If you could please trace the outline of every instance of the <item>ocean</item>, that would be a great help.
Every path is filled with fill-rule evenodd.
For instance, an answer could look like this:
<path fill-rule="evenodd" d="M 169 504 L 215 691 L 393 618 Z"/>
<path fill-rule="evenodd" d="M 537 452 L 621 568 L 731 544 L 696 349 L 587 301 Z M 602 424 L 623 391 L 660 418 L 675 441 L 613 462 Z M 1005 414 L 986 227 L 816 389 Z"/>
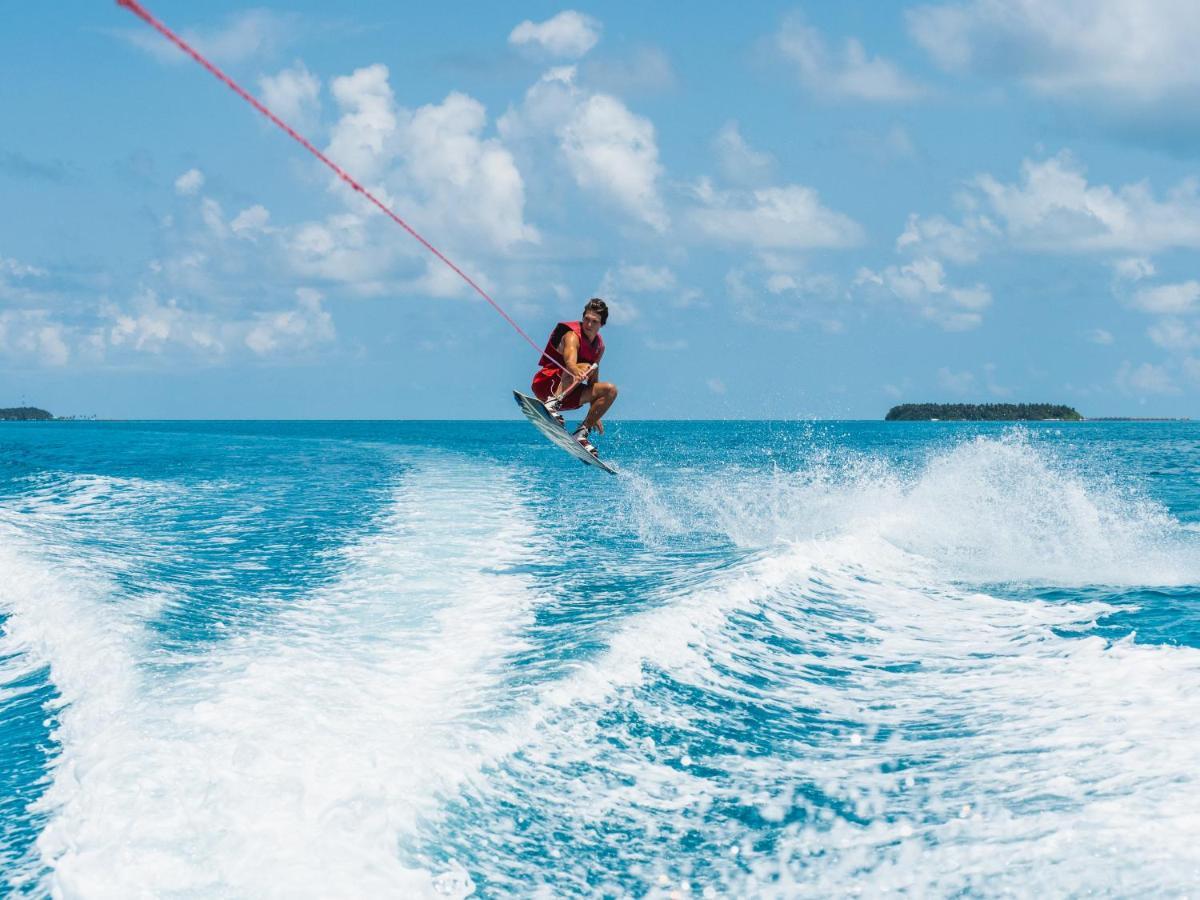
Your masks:
<path fill-rule="evenodd" d="M 614 478 L 571 460 L 522 421 L 503 422 L 61 422 L 0 425 L 0 871 L 8 895 L 83 897 L 707 897 L 1191 895 L 1200 881 L 1200 423 L 614 422 L 598 446 L 622 472 Z"/>

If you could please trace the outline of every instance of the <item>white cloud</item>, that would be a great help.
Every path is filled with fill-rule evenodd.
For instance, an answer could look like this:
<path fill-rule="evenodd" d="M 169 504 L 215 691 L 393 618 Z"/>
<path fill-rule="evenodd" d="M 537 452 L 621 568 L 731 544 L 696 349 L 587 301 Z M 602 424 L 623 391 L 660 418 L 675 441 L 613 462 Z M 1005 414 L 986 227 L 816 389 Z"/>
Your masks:
<path fill-rule="evenodd" d="M 292 352 L 330 341 L 334 338 L 335 332 L 331 316 L 321 307 L 322 294 L 306 287 L 296 290 L 297 304 L 293 309 L 259 314 L 246 332 L 243 342 L 256 354 L 262 356 L 273 354 L 281 350 Z"/>
<path fill-rule="evenodd" d="M 437 234 L 465 234 L 473 245 L 482 238 L 486 246 L 505 252 L 520 242 L 535 243 L 540 239 L 536 230 L 524 221 L 524 182 L 511 153 L 499 140 L 481 137 L 487 122 L 486 109 L 477 101 L 461 93 L 450 93 L 442 103 L 423 106 L 415 111 L 405 127 L 401 172 L 393 172 L 392 181 L 420 203 L 424 221 L 435 225 Z"/>
<path fill-rule="evenodd" d="M 534 160 L 531 165 L 561 163 L 576 185 L 628 215 L 660 232 L 670 225 L 657 184 L 662 174 L 653 123 L 629 110 L 620 100 L 605 94 L 591 92 L 578 86 L 576 67 L 559 67 L 546 72 L 527 92 L 520 106 L 509 110 L 497 123 L 502 139 L 522 145 Z M 550 141 L 556 142 L 554 159 L 543 162 L 535 154 Z"/>
<path fill-rule="evenodd" d="M 633 113 L 616 98 L 602 94 L 594 94 L 582 102 L 560 133 L 562 152 L 579 187 L 608 197 L 624 210 L 658 231 L 664 231 L 670 223 L 658 192 L 657 181 L 662 173 L 653 125 L 650 120 Z"/>
<path fill-rule="evenodd" d="M 326 154 L 360 181 L 367 183 L 375 182 L 397 151 L 398 112 L 390 86 L 388 68 L 381 63 L 355 70 L 351 75 L 335 78 L 331 83 L 331 92 L 341 111 L 341 117 L 333 129 Z"/>
<path fill-rule="evenodd" d="M 998 228 L 985 216 L 975 215 L 965 218 L 962 224 L 954 224 L 941 215 L 922 217 L 914 213 L 909 216 L 905 229 L 896 240 L 896 250 L 914 256 L 934 256 L 962 264 L 975 262 L 985 246 L 999 234 Z"/>
<path fill-rule="evenodd" d="M 639 295 L 674 295 L 677 291 L 677 281 L 674 272 L 666 266 L 634 265 L 623 264 L 615 269 L 610 268 L 605 273 L 595 294 L 605 299 L 610 305 L 610 321 L 619 324 L 626 324 L 641 318 L 641 307 L 630 298 Z"/>
<path fill-rule="evenodd" d="M 186 306 L 173 297 L 161 302 L 155 290 L 143 289 L 124 308 L 110 302 L 102 305 L 101 317 L 105 324 L 100 334 L 102 345 L 110 351 L 162 356 L 169 351 L 186 350 L 204 359 L 216 359 L 232 354 L 238 347 L 245 347 L 258 356 L 292 354 L 332 340 L 335 334 L 331 316 L 321 308 L 321 294 L 305 288 L 296 291 L 295 307 L 254 313 L 250 318 L 222 317 L 213 311 Z"/>
<path fill-rule="evenodd" d="M 205 177 L 200 170 L 193 168 L 187 171 L 178 177 L 174 184 L 176 192 L 182 196 L 192 196 L 197 194 L 202 188 L 205 182 Z"/>
<path fill-rule="evenodd" d="M 725 279 L 726 291 L 740 317 L 751 322 L 789 329 L 815 325 L 834 334 L 844 329 L 841 317 L 848 299 L 835 278 L 826 274 L 808 271 L 801 261 L 761 253 L 751 265 L 728 270 Z"/>
<path fill-rule="evenodd" d="M 204 55 L 218 63 L 238 63 L 257 58 L 273 56 L 292 40 L 299 29 L 297 17 L 261 9 L 252 9 L 231 14 L 222 27 L 186 28 L 179 31 L 182 37 Z M 187 60 L 183 53 L 156 32 L 144 27 L 116 32 L 118 36 L 149 53 L 161 62 L 175 63 Z"/>
<path fill-rule="evenodd" d="M 1118 388 L 1126 393 L 1143 395 L 1148 394 L 1176 394 L 1180 391 L 1164 367 L 1147 363 L 1134 366 L 1126 360 L 1113 378 Z"/>
<path fill-rule="evenodd" d="M 202 221 L 215 237 L 222 238 L 228 234 L 228 227 L 225 222 L 222 210 L 218 202 L 210 197 L 203 197 L 200 203 L 200 212 Z"/>
<path fill-rule="evenodd" d="M 1104 346 L 1110 345 L 1114 343 L 1114 337 L 1108 330 L 1097 328 L 1087 332 L 1086 337 L 1091 343 Z"/>
<path fill-rule="evenodd" d="M 292 67 L 284 69 L 272 76 L 261 76 L 259 82 L 262 102 L 292 127 L 305 131 L 309 130 L 318 122 L 320 109 L 320 81 L 298 60 Z"/>
<path fill-rule="evenodd" d="M 1200 84 L 1200 57 L 1196 54 L 1194 37 L 1200 30 L 1200 6 L 1190 0 L 973 0 L 969 2 L 920 7 L 909 12 L 909 27 L 915 38 L 941 66 L 951 71 L 1017 77 L 1041 95 L 1087 99 L 1113 103 L 1144 103 L 1173 96 L 1181 92 L 1193 93 Z"/>
<path fill-rule="evenodd" d="M 1172 318 L 1166 318 L 1156 322 L 1148 329 L 1147 334 L 1154 343 L 1163 348 L 1172 351 L 1187 351 L 1200 347 L 1200 328 L 1178 319 Z"/>
<path fill-rule="evenodd" d="M 1024 161 L 1020 183 L 1004 184 L 989 175 L 980 176 L 974 183 L 1003 225 L 1011 242 L 1028 249 L 1052 251 L 1119 251 L 1150 252 L 1176 247 L 1200 248 L 1200 181 L 1191 178 L 1180 182 L 1160 201 L 1146 183 L 1135 183 L 1114 189 L 1106 185 L 1089 185 L 1084 172 L 1069 154 L 1063 153 L 1041 162 Z"/>
<path fill-rule="evenodd" d="M 975 388 L 976 379 L 974 374 L 969 371 L 956 372 L 946 367 L 941 367 L 937 373 L 937 381 L 940 387 L 953 394 L 963 396 L 972 392 Z"/>
<path fill-rule="evenodd" d="M 0 257 L 0 275 L 7 274 L 18 278 L 35 277 L 43 276 L 47 274 L 46 270 L 28 264 L 22 263 L 15 259 Z"/>
<path fill-rule="evenodd" d="M 712 393 L 721 396 L 725 395 L 727 392 L 727 388 L 725 384 L 721 379 L 713 377 L 706 380 L 706 385 Z"/>
<path fill-rule="evenodd" d="M 676 276 L 670 268 L 665 266 L 627 265 L 622 264 L 616 271 L 610 269 L 605 275 L 603 282 L 604 286 L 617 287 L 633 293 L 660 293 L 673 290 L 677 285 Z"/>
<path fill-rule="evenodd" d="M 921 315 L 948 331 L 970 330 L 981 324 L 983 311 L 993 301 L 989 289 L 981 283 L 966 287 L 956 287 L 946 283 L 946 272 L 940 261 L 927 257 L 922 257 L 902 266 L 890 266 L 878 272 L 863 268 L 859 272 L 855 282 L 857 286 L 882 290 L 902 301 Z"/>
<path fill-rule="evenodd" d="M 1130 257 L 1121 259 L 1113 263 L 1114 274 L 1119 279 L 1125 281 L 1139 281 L 1156 274 L 1156 269 L 1151 260 L 1143 257 Z"/>
<path fill-rule="evenodd" d="M 1160 314 L 1177 315 L 1196 311 L 1200 300 L 1200 282 L 1193 280 L 1185 282 L 1143 288 L 1135 292 L 1130 300 L 1131 305 L 1145 312 Z"/>
<path fill-rule="evenodd" d="M 735 184 L 751 187 L 764 185 L 770 181 L 776 165 L 775 159 L 769 153 L 753 150 L 741 135 L 737 121 L 729 121 L 720 130 L 713 142 L 713 147 L 722 175 L 729 181 Z"/>
<path fill-rule="evenodd" d="M 257 204 L 240 212 L 230 224 L 231 231 L 237 236 L 251 239 L 267 231 L 270 214 L 266 208 Z"/>
<path fill-rule="evenodd" d="M 532 50 L 552 56 L 567 59 L 575 59 L 581 57 L 594 47 L 599 40 L 602 26 L 598 21 L 591 17 L 573 10 L 566 10 L 543 22 L 535 23 L 529 20 L 523 21 L 513 29 L 508 38 L 510 44 L 521 49 Z"/>
<path fill-rule="evenodd" d="M 0 310 L 0 359 L 11 364 L 22 362 L 40 366 L 61 367 L 69 362 L 71 355 L 67 342 L 67 330 L 63 324 L 53 319 L 49 311 L 42 309 Z"/>
<path fill-rule="evenodd" d="M 403 249 L 408 249 L 391 234 L 384 237 L 377 221 L 374 228 L 368 227 L 363 217 L 355 213 L 342 213 L 329 216 L 324 221 L 303 223 L 288 230 L 284 238 L 285 253 L 292 269 L 303 277 L 327 279 L 355 285 L 371 293 L 377 292 L 392 272 Z"/>
<path fill-rule="evenodd" d="M 743 244 L 762 249 L 844 248 L 860 243 L 864 237 L 862 227 L 850 217 L 822 206 L 815 190 L 801 185 L 786 185 L 746 191 L 718 191 L 706 181 L 701 181 L 694 192 L 701 204 L 689 212 L 689 220 L 705 237 L 722 243 Z"/>
<path fill-rule="evenodd" d="M 386 66 L 373 65 L 332 80 L 330 88 L 341 115 L 331 130 L 327 154 L 460 264 L 464 254 L 508 253 L 516 244 L 539 242 L 539 232 L 524 220 L 525 197 L 524 182 L 511 153 L 499 139 L 483 136 L 488 123 L 486 110 L 477 100 L 455 91 L 442 102 L 410 110 L 396 105 Z M 443 296 L 441 272 L 430 276 L 423 250 L 415 243 L 399 240 L 362 198 L 351 192 L 337 179 L 331 179 L 331 189 L 352 211 L 290 228 L 285 242 L 297 272 L 353 283 L 361 292 L 379 293 L 391 276 L 395 286 Z M 404 273 L 395 271 L 404 262 Z"/>
<path fill-rule="evenodd" d="M 832 99 L 847 99 L 888 102 L 914 99 L 924 93 L 921 86 L 902 72 L 894 63 L 880 57 L 869 57 L 861 42 L 853 38 L 847 39 L 840 52 L 831 50 L 818 30 L 810 26 L 799 13 L 787 17 L 774 39 L 777 49 L 793 67 L 802 85 L 814 94 Z"/>

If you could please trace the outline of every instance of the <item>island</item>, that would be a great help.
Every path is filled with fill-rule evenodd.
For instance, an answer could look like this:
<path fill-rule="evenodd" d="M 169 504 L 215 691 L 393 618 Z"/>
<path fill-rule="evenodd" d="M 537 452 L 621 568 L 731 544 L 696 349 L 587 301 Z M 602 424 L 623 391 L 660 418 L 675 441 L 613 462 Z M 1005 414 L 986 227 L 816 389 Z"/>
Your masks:
<path fill-rule="evenodd" d="M 886 421 L 1081 421 L 1083 417 L 1074 408 L 1059 404 L 1035 403 L 944 404 L 924 403 L 920 404 L 902 404 L 891 408 L 885 417 Z"/>
<path fill-rule="evenodd" d="M 12 408 L 0 408 L 0 421 L 50 421 L 55 418 L 49 411 L 34 407 L 24 406 Z"/>

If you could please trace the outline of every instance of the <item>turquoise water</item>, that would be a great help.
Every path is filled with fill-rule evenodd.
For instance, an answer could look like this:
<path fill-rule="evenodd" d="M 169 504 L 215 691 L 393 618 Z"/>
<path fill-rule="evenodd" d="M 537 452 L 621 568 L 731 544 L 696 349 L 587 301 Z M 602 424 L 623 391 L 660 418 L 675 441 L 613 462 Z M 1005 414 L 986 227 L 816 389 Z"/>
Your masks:
<path fill-rule="evenodd" d="M 579 896 L 826 896 L 894 890 L 932 896 L 1189 894 L 1200 878 L 1200 425 L 1095 423 L 1012 426 L 941 423 L 614 423 L 600 447 L 622 476 L 585 469 L 521 423 L 145 423 L 8 424 L 0 428 L 0 860 L 7 892 L 88 897 Z"/>

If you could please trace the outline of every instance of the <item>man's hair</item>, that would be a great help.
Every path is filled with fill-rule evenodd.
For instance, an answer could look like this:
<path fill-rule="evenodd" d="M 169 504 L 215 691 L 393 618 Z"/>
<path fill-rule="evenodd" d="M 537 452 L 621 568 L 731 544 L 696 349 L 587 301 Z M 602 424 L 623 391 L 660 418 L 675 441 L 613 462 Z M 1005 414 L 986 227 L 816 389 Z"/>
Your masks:
<path fill-rule="evenodd" d="M 588 301 L 583 310 L 582 316 L 586 316 L 588 312 L 594 311 L 599 315 L 602 325 L 606 324 L 608 316 L 608 307 L 605 301 L 599 298 L 593 298 Z"/>

